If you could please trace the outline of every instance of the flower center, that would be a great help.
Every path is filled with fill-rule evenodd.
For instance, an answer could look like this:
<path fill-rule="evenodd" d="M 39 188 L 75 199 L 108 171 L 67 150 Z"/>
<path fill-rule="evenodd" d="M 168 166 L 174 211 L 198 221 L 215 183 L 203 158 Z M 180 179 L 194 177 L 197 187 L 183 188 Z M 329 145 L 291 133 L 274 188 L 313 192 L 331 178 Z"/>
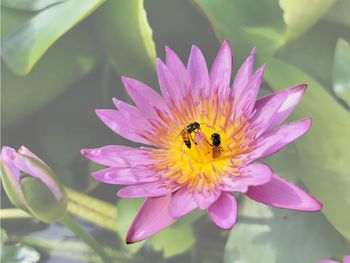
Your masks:
<path fill-rule="evenodd" d="M 159 112 L 159 116 L 164 122 L 164 126 L 154 125 L 157 130 L 157 137 L 152 137 L 155 143 L 159 142 L 160 148 L 152 150 L 152 156 L 156 161 L 153 169 L 158 172 L 165 181 L 171 186 L 188 186 L 188 189 L 202 191 L 215 189 L 217 185 L 221 183 L 221 178 L 225 176 L 233 176 L 238 175 L 242 162 L 239 158 L 239 155 L 248 151 L 251 149 L 247 119 L 243 118 L 237 120 L 231 113 L 232 109 L 232 102 L 220 103 L 217 97 L 210 100 L 199 100 L 196 105 L 192 100 L 187 104 L 180 107 L 174 105 L 171 116 Z"/>

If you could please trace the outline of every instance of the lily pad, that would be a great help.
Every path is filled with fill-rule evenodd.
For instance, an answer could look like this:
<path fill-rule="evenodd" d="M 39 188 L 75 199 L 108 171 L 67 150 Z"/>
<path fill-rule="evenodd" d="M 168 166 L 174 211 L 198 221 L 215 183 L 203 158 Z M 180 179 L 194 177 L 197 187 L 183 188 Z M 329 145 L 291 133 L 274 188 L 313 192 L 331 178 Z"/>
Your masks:
<path fill-rule="evenodd" d="M 350 43 L 342 39 L 339 39 L 337 43 L 334 58 L 334 62 L 332 75 L 333 79 L 333 89 L 338 98 L 342 100 L 350 107 Z"/>
<path fill-rule="evenodd" d="M 55 4 L 64 1 L 68 1 L 66 0 L 2 0 L 0 5 L 10 8 L 22 10 L 31 11 L 38 11 L 45 8 Z"/>
<path fill-rule="evenodd" d="M 29 246 L 25 245 L 20 245 L 22 246 L 5 246 L 1 247 L 0 253 L 1 257 L 1 262 L 16 263 L 16 262 L 21 263 L 21 262 L 30 263 L 34 263 L 39 262 L 40 258 L 40 255 L 36 250 Z"/>
<path fill-rule="evenodd" d="M 306 213 L 272 208 L 245 198 L 239 209 L 239 216 L 238 223 L 231 232 L 225 248 L 225 263 L 240 262 L 240 263 L 261 262 L 277 263 L 282 262 L 286 263 L 305 262 L 317 262 L 322 259 L 327 258 L 334 258 L 340 255 L 344 255 L 350 248 L 346 241 L 327 221 L 321 213 Z"/>
<path fill-rule="evenodd" d="M 33 67 L 54 42 L 55 42 L 65 33 L 89 15 L 105 1 L 103 0 L 87 0 L 85 1 L 65 1 L 49 7 L 41 11 L 31 18 L 20 25 L 3 37 L 2 42 L 2 57 L 7 66 L 16 74 L 21 75 L 25 75 L 29 73 Z"/>
<path fill-rule="evenodd" d="M 121 0 L 117 1 L 107 1 L 96 13 L 95 21 L 98 33 L 112 64 L 119 74 L 145 81 L 149 80 L 155 73 L 155 66 L 156 54 L 155 45 L 152 36 L 152 30 L 148 23 L 146 12 L 143 6 L 143 0 L 136 0 L 132 1 L 126 0 Z"/>
<path fill-rule="evenodd" d="M 284 12 L 283 17 L 286 27 L 285 37 L 287 41 L 297 38 L 305 32 L 319 20 L 330 8 L 337 0 L 316 0 L 312 1 L 294 0 L 279 0 L 279 4 Z"/>
<path fill-rule="evenodd" d="M 334 227 L 350 241 L 350 178 L 349 174 L 350 168 L 350 142 L 349 138 L 350 130 L 350 115 L 321 85 L 305 73 L 282 60 L 272 59 L 268 65 L 265 73 L 265 77 L 268 83 L 276 90 L 300 83 L 307 83 L 309 86 L 304 97 L 294 113 L 292 117 L 297 119 L 313 117 L 313 124 L 309 132 L 296 142 L 300 162 L 301 178 L 313 195 L 323 203 L 323 212 Z"/>

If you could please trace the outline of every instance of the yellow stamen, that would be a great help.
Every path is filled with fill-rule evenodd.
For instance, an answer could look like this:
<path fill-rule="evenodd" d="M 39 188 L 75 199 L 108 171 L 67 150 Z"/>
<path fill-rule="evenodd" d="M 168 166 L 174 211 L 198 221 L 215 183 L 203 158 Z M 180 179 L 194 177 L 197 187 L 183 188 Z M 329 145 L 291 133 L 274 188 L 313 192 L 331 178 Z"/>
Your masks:
<path fill-rule="evenodd" d="M 189 190 L 194 191 L 212 190 L 221 183 L 223 176 L 235 176 L 239 175 L 239 169 L 243 162 L 236 157 L 251 150 L 253 146 L 250 146 L 248 121 L 244 118 L 237 119 L 230 114 L 232 110 L 233 104 L 232 99 L 224 104 L 216 94 L 212 99 L 203 99 L 200 97 L 198 104 L 194 102 L 190 94 L 186 101 L 181 105 L 177 105 L 171 108 L 171 117 L 159 111 L 157 114 L 162 122 L 166 123 L 166 125 L 154 125 L 157 133 L 149 136 L 152 142 L 153 142 L 162 149 L 152 149 L 151 156 L 159 161 L 154 165 L 153 170 L 159 173 L 164 180 L 172 181 L 172 185 L 187 186 Z M 191 146 L 189 149 L 183 141 L 181 134 L 185 127 L 194 122 L 200 123 L 200 129 L 191 133 Z M 214 146 L 211 140 L 211 135 L 219 132 L 221 140 L 219 153 L 213 154 Z"/>

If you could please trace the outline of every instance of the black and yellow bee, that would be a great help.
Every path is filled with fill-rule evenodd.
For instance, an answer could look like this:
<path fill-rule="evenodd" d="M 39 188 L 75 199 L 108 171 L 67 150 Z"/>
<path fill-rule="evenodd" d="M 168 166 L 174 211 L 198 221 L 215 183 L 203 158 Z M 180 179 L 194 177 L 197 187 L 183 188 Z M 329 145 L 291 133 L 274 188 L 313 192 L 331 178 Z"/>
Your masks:
<path fill-rule="evenodd" d="M 221 138 L 220 134 L 216 133 L 213 133 L 211 136 L 212 155 L 212 158 L 218 158 L 221 154 L 223 152 L 223 148 L 219 145 L 221 145 Z"/>
<path fill-rule="evenodd" d="M 183 141 L 188 148 L 190 149 L 191 147 L 191 140 L 196 144 L 193 139 L 192 137 L 192 133 L 197 133 L 200 129 L 200 125 L 198 122 L 194 122 L 189 124 L 181 131 L 180 135 L 182 136 Z"/>

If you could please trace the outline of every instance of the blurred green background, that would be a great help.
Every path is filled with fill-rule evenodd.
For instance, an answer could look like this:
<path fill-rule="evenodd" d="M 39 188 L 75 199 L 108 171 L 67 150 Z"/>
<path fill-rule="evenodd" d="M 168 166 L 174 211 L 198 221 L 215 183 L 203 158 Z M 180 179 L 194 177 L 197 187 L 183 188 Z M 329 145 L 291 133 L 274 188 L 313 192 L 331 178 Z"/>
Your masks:
<path fill-rule="evenodd" d="M 2 94 L 1 98 L 2 144 L 14 147 L 25 145 L 49 164 L 63 183 L 69 188 L 69 210 L 80 224 L 89 231 L 106 247 L 116 262 L 198 262 L 203 263 L 230 262 L 316 262 L 321 259 L 340 259 L 350 252 L 350 67 L 350 0 L 344 0 L 192 0 L 1 0 L 2 63 L 1 72 Z M 323 212 L 311 214 L 274 209 L 240 198 L 238 224 L 230 231 L 222 231 L 212 225 L 205 213 L 195 213 L 184 218 L 175 225 L 141 244 L 126 246 L 123 241 L 126 231 L 142 200 L 119 200 L 114 196 L 118 186 L 100 184 L 89 178 L 90 172 L 101 168 L 84 159 L 79 152 L 81 148 L 98 147 L 109 144 L 133 144 L 124 140 L 102 124 L 94 114 L 95 108 L 112 108 L 112 96 L 130 102 L 119 79 L 123 75 L 140 80 L 158 89 L 155 71 L 155 57 L 164 58 L 164 48 L 167 44 L 186 62 L 192 43 L 200 46 L 210 66 L 224 38 L 228 39 L 233 47 L 234 73 L 253 47 L 257 47 L 257 67 L 264 63 L 268 64 L 262 94 L 301 83 L 308 83 L 308 91 L 291 119 L 313 117 L 313 127 L 307 135 L 275 156 L 266 160 L 279 175 L 303 187 L 324 204 Z M 97 256 L 83 243 L 59 224 L 47 225 L 29 218 L 15 219 L 2 214 L 1 255 L 2 262 L 99 262 Z M 1 197 L 1 208 L 12 208 L 3 190 Z"/>

